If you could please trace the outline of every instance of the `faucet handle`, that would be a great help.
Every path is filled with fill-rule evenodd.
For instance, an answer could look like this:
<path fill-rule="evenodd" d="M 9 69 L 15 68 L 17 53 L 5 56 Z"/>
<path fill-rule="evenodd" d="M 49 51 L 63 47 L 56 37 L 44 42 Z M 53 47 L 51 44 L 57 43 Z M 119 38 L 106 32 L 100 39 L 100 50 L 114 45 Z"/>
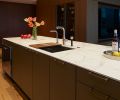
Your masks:
<path fill-rule="evenodd" d="M 73 40 L 75 38 L 72 36 L 70 36 L 70 39 Z"/>
<path fill-rule="evenodd" d="M 73 41 L 74 37 L 72 36 L 70 36 L 71 44 L 72 47 L 73 45 Z"/>

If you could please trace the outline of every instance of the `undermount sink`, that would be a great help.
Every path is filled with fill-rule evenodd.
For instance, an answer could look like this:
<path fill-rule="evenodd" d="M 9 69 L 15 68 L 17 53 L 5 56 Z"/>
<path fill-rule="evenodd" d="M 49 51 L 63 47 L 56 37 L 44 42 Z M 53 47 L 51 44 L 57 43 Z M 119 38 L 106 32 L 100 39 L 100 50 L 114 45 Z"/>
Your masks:
<path fill-rule="evenodd" d="M 53 53 L 63 51 L 74 49 L 72 48 L 67 47 L 60 45 L 62 44 L 52 43 L 44 43 L 42 44 L 38 44 L 30 45 L 30 46 L 35 48 L 40 49 Z"/>
<path fill-rule="evenodd" d="M 56 52 L 64 51 L 73 49 L 74 48 L 65 47 L 61 45 L 54 45 L 56 46 L 51 46 L 39 48 L 40 49 L 53 53 Z"/>

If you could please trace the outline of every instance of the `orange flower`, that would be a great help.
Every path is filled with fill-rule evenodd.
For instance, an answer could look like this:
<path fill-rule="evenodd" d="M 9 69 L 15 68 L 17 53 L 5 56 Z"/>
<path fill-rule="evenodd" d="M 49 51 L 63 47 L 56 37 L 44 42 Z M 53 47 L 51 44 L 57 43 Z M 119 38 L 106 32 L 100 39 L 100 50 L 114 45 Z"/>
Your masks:
<path fill-rule="evenodd" d="M 39 22 L 41 23 L 36 22 L 37 17 L 36 19 L 36 17 L 31 18 L 33 17 L 27 17 L 29 18 L 25 18 L 24 21 L 27 22 L 29 27 L 37 27 L 43 25 L 45 25 L 45 22 L 43 21 Z"/>
<path fill-rule="evenodd" d="M 29 22 L 28 25 L 30 27 L 34 27 L 34 24 L 31 22 Z"/>
<path fill-rule="evenodd" d="M 28 17 L 28 21 L 33 21 L 33 18 L 32 17 Z"/>

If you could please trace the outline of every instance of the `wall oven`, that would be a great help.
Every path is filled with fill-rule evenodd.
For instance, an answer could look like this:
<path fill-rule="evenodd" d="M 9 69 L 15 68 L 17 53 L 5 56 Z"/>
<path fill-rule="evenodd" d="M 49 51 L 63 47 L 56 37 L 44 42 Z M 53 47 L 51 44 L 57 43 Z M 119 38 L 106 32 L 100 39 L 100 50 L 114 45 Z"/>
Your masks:
<path fill-rule="evenodd" d="M 4 72 L 11 77 L 12 77 L 12 48 L 8 46 L 4 45 L 2 45 L 2 64 L 3 72 Z"/>

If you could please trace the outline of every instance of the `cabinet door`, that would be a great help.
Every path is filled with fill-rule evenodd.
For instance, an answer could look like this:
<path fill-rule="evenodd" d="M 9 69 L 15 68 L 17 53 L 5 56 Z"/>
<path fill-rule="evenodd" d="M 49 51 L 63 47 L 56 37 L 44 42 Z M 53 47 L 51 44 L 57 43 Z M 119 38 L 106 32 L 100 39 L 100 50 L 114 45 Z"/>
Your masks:
<path fill-rule="evenodd" d="M 49 100 L 49 57 L 43 54 L 39 53 L 35 52 L 37 53 L 34 53 L 33 60 L 33 100 Z"/>
<path fill-rule="evenodd" d="M 110 98 L 107 100 L 116 100 L 118 99 Z"/>
<path fill-rule="evenodd" d="M 13 78 L 15 81 L 26 94 L 31 98 L 32 98 L 32 52 L 27 49 L 24 48 L 19 46 L 15 46 L 14 48 L 13 46 L 13 59 L 12 63 L 13 61 L 13 66 L 12 70 Z"/>
<path fill-rule="evenodd" d="M 118 100 L 120 100 L 120 82 L 112 79 L 110 79 L 109 82 L 107 89 L 107 91 L 108 95 L 109 95 L 114 98 Z"/>
<path fill-rule="evenodd" d="M 108 90 L 108 86 L 109 82 L 110 79 L 102 75 L 92 72 L 82 68 L 78 67 L 77 70 L 77 81 L 85 84 L 91 86 L 89 87 L 93 87 L 100 90 L 101 91 L 103 91 L 105 93 L 109 92 L 106 90 Z"/>
<path fill-rule="evenodd" d="M 75 100 L 75 67 L 71 65 L 58 60 L 51 59 L 50 64 L 50 100 Z"/>
<path fill-rule="evenodd" d="M 76 100 L 108 100 L 109 97 L 106 95 L 105 95 L 99 91 L 96 90 L 88 86 L 84 85 L 80 83 L 77 83 L 77 96 L 76 94 L 77 98 Z"/>

